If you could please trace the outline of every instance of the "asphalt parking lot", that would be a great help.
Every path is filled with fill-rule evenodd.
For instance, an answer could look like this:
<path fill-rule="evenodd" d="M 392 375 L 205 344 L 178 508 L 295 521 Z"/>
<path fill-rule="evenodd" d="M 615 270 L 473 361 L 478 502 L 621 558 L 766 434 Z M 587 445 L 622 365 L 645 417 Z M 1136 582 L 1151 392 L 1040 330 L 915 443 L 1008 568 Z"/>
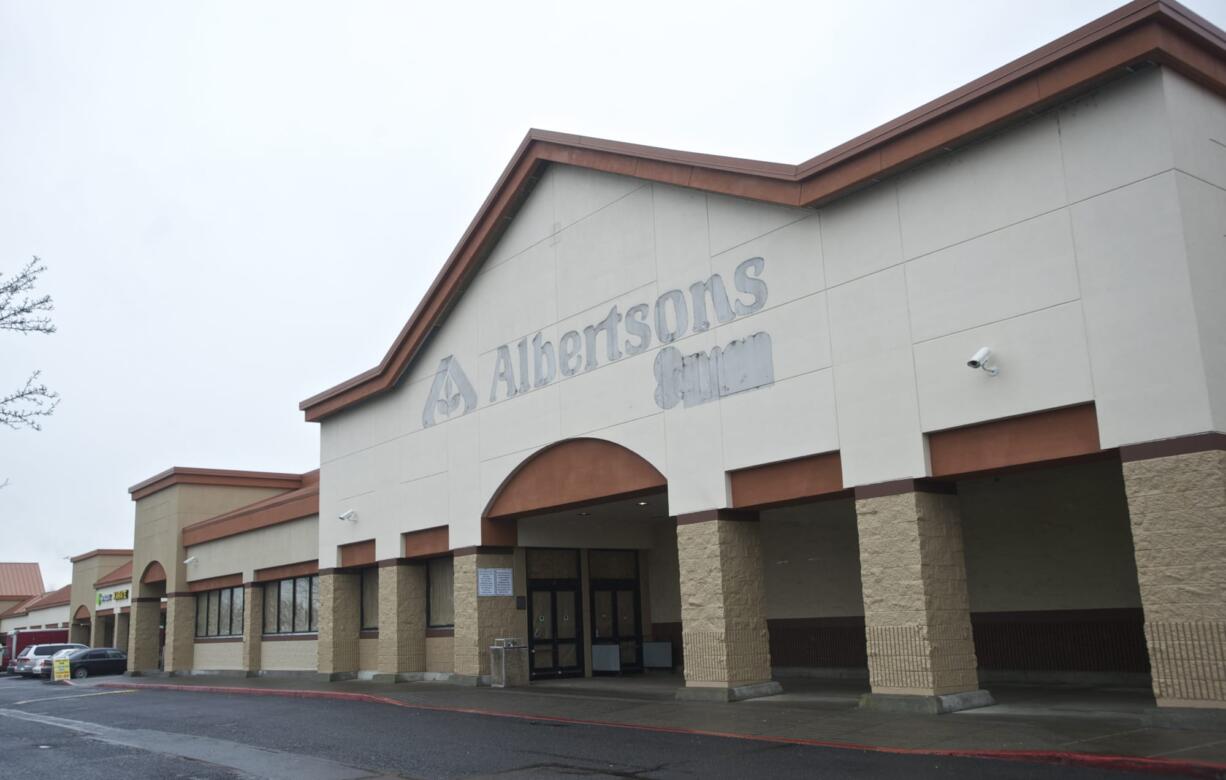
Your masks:
<path fill-rule="evenodd" d="M 551 722 L 406 708 L 361 702 L 148 690 L 132 691 L 63 685 L 0 677 L 0 750 L 8 776 L 27 778 L 202 778 L 257 777 L 317 780 L 382 777 L 431 778 L 503 777 L 661 778 L 826 777 L 860 776 L 909 778 L 991 776 L 1013 778 L 1118 778 L 1138 775 L 1093 768 L 864 751 Z"/>

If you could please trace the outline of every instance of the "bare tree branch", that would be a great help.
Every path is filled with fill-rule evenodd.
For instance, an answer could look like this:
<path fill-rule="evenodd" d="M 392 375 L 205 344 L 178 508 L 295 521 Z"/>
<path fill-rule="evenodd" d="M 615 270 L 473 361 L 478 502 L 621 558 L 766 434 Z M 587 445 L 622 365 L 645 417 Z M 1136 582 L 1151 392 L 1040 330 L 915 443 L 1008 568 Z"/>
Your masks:
<path fill-rule="evenodd" d="M 0 424 L 12 429 L 27 428 L 35 430 L 41 430 L 40 418 L 50 416 L 59 402 L 59 395 L 37 380 L 41 372 L 35 371 L 22 388 L 0 398 Z"/>
<path fill-rule="evenodd" d="M 32 298 L 28 293 L 33 290 L 39 275 L 47 269 L 38 257 L 34 257 L 21 271 L 6 280 L 0 277 L 0 329 L 26 334 L 31 333 L 53 334 L 56 329 L 50 318 L 42 314 L 54 310 L 52 299 L 48 294 Z"/>

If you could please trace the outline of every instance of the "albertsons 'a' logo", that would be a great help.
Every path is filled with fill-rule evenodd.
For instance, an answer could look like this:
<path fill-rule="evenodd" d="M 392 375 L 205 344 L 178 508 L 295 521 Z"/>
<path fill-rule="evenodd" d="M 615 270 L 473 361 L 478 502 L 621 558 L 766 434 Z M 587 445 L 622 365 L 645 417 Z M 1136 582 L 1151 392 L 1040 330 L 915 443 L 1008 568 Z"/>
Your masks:
<path fill-rule="evenodd" d="M 423 411 L 422 420 L 423 427 L 429 427 L 439 422 L 466 414 L 478 406 L 476 393 L 455 356 L 447 356 L 441 360 L 435 376 Z"/>

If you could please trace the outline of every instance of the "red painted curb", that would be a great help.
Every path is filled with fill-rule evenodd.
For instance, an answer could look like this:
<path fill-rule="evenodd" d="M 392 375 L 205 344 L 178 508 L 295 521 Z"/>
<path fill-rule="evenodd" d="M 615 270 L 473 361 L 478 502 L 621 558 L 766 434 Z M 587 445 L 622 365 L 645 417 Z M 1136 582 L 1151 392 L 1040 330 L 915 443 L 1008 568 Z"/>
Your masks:
<path fill-rule="evenodd" d="M 145 689 L 223 694 L 323 699 L 375 703 L 409 709 L 478 715 L 482 716 L 662 733 L 689 735 L 889 754 L 984 759 L 1071 766 L 1219 780 L 1226 776 L 1226 763 L 1044 750 L 975 750 L 904 748 L 845 742 L 750 734 L 572 718 L 469 707 L 440 706 L 407 702 L 379 695 L 349 692 L 296 689 L 267 689 L 226 686 L 182 685 L 163 683 L 101 683 L 92 687 L 136 690 Z"/>

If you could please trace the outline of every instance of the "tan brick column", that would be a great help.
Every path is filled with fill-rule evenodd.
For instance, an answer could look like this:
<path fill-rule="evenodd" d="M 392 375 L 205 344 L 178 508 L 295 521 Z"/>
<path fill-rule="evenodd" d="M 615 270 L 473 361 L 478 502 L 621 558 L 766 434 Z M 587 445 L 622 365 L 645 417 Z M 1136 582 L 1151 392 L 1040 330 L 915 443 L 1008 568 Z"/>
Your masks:
<path fill-rule="evenodd" d="M 164 670 L 168 675 L 189 673 L 193 665 L 196 596 L 192 593 L 168 593 L 165 631 Z"/>
<path fill-rule="evenodd" d="M 992 704 L 991 696 L 979 689 L 975 650 L 971 628 L 959 502 L 951 486 L 927 485 L 911 481 L 856 489 L 856 506 L 871 693 L 860 702 L 864 707 L 938 713 Z"/>
<path fill-rule="evenodd" d="M 514 568 L 514 556 L 512 552 L 465 551 L 456 553 L 454 559 L 454 674 L 457 681 L 472 684 L 484 683 L 489 674 L 489 649 L 495 638 L 517 638 L 526 644 L 527 638 L 526 611 L 517 611 L 514 597 L 478 596 L 477 583 L 477 568 Z"/>
<path fill-rule="evenodd" d="M 678 516 L 677 528 L 686 687 L 678 692 L 678 698 L 728 701 L 780 693 L 780 684 L 772 681 L 759 524 L 755 513 L 720 510 Z"/>
<path fill-rule="evenodd" d="M 359 574 L 324 570 L 319 573 L 320 596 L 320 607 L 318 641 L 318 673 L 323 679 L 332 680 L 351 679 L 357 676 L 359 660 L 360 602 L 360 578 Z"/>
<path fill-rule="evenodd" d="M 379 570 L 379 627 L 377 673 L 374 680 L 394 683 L 400 675 L 425 672 L 426 652 L 425 638 L 426 626 L 426 568 L 424 564 L 411 564 L 392 561 L 390 565 L 381 564 Z"/>
<path fill-rule="evenodd" d="M 243 629 L 242 668 L 247 677 L 257 676 L 262 667 L 263 602 L 264 590 L 263 584 L 253 582 L 244 584 Z"/>
<path fill-rule="evenodd" d="M 128 672 L 134 674 L 156 673 L 159 669 L 159 651 L 161 614 L 160 597 L 141 597 L 132 599 L 130 617 L 130 635 L 128 655 Z"/>
<path fill-rule="evenodd" d="M 1226 708 L 1226 451 L 1226 437 L 1212 435 L 1122 448 L 1124 482 L 1128 501 L 1155 698 L 1160 707 Z M 1198 452 L 1182 452 L 1178 450 L 1210 446 L 1217 448 Z"/>
<path fill-rule="evenodd" d="M 129 634 L 130 630 L 129 613 L 117 612 L 115 615 L 115 624 L 114 639 L 116 649 L 126 653 L 129 645 Z"/>

